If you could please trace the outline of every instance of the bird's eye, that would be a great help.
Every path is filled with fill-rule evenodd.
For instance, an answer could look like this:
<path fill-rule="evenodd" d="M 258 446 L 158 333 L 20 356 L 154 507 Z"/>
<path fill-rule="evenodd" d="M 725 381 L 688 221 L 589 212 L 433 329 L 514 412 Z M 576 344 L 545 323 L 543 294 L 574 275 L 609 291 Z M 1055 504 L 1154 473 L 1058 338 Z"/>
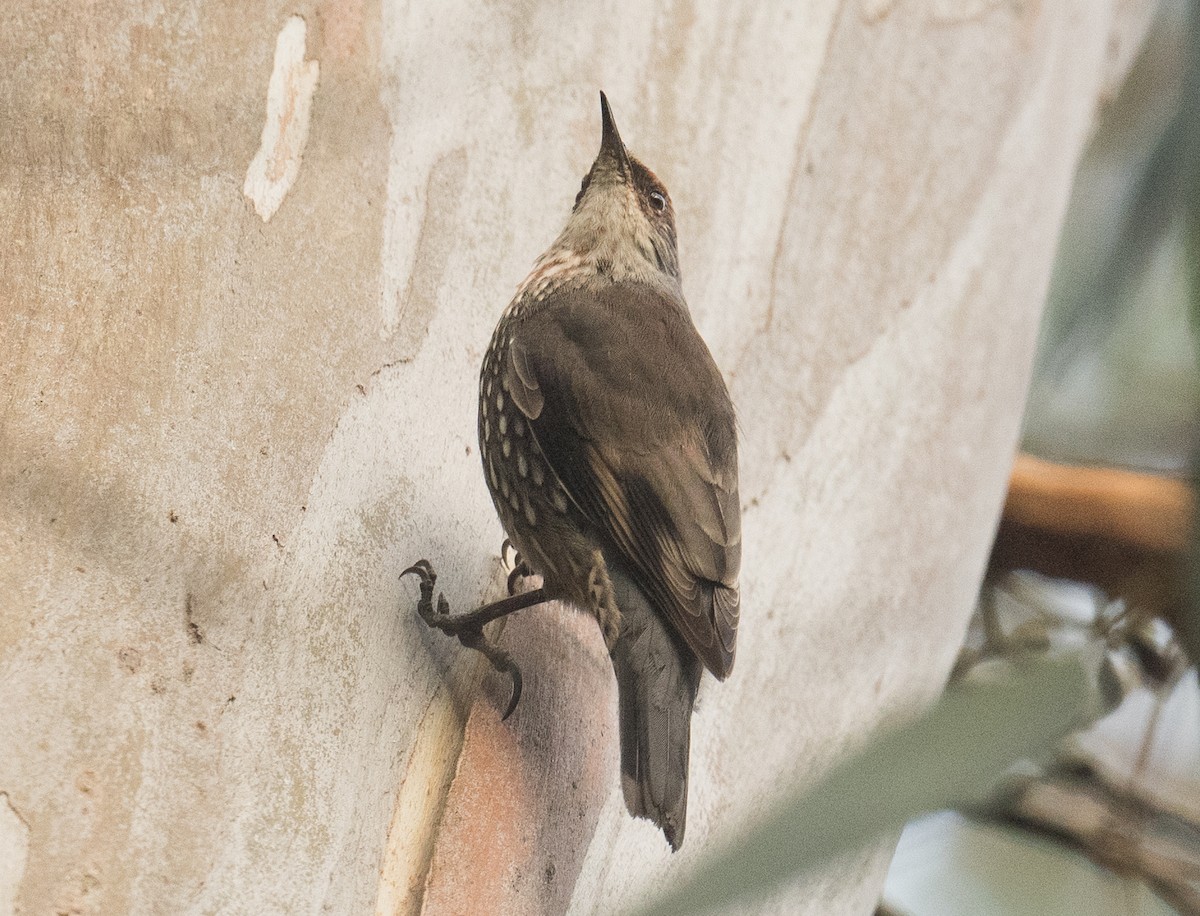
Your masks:
<path fill-rule="evenodd" d="M 661 193 L 656 191 L 651 191 L 648 197 L 651 206 L 656 212 L 661 213 L 665 211 L 667 203 L 665 196 Z"/>

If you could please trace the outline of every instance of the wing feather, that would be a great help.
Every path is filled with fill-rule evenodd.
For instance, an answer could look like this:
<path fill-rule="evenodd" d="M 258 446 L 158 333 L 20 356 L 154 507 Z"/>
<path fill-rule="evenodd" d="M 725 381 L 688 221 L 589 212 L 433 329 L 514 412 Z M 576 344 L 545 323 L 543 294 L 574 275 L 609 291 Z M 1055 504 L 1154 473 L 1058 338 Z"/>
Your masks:
<path fill-rule="evenodd" d="M 559 291 L 549 302 L 531 304 L 512 318 L 519 323 L 511 339 L 504 385 L 527 420 L 541 450 L 576 506 L 607 538 L 642 589 L 714 675 L 727 677 L 734 659 L 740 600 L 737 584 L 741 552 L 735 421 L 727 390 L 708 349 L 696 331 L 681 298 L 629 284 L 612 284 L 600 290 Z"/>

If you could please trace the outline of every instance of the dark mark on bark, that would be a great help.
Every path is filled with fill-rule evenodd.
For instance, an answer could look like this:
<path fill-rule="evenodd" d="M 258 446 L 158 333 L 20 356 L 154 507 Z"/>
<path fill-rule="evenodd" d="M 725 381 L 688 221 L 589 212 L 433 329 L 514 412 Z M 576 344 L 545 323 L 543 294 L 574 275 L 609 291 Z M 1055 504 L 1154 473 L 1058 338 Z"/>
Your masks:
<path fill-rule="evenodd" d="M 18 820 L 28 833 L 30 829 L 30 822 L 13 802 L 12 797 L 8 792 L 0 791 L 0 800 Z"/>
<path fill-rule="evenodd" d="M 118 661 L 120 668 L 128 674 L 135 674 L 140 669 L 142 662 L 142 654 L 137 648 L 125 646 L 118 650 Z"/>
<path fill-rule="evenodd" d="M 189 640 L 193 645 L 198 645 L 204 643 L 204 633 L 194 618 L 194 605 L 192 593 L 188 592 L 185 597 L 185 621 Z"/>
<path fill-rule="evenodd" d="M 371 373 L 372 378 L 377 377 L 382 372 L 403 364 L 409 360 L 405 359 L 400 359 L 387 362 L 380 366 Z"/>

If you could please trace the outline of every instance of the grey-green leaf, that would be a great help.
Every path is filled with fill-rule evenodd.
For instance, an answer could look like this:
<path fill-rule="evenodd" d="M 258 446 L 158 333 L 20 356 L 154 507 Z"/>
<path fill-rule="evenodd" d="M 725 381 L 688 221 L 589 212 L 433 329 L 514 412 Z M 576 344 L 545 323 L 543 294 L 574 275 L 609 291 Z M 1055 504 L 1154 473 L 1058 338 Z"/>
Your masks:
<path fill-rule="evenodd" d="M 1091 706 L 1090 670 L 1081 656 L 1073 655 L 1029 663 L 997 682 L 949 690 L 931 710 L 910 723 L 879 736 L 805 792 L 779 802 L 774 815 L 732 843 L 704 858 L 682 884 L 640 912 L 644 916 L 679 916 L 709 912 L 732 903 L 757 899 L 789 880 L 902 825 L 915 816 L 935 810 L 976 805 L 984 801 L 1006 769 L 1022 758 L 1040 756 L 1074 727 L 1082 725 Z"/>

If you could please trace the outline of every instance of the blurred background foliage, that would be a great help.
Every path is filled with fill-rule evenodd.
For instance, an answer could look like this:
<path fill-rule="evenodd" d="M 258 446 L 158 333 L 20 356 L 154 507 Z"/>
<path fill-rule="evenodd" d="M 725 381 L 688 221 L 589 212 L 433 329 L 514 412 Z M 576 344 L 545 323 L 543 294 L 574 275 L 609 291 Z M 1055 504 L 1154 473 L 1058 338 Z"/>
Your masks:
<path fill-rule="evenodd" d="M 1050 291 L 1018 460 L 974 620 L 946 694 L 932 710 L 879 736 L 816 783 L 774 806 L 771 818 L 708 856 L 686 884 L 645 911 L 660 914 L 699 913 L 763 897 L 821 863 L 901 832 L 879 913 L 924 916 L 1200 914 L 1200 687 L 1194 662 L 1200 655 L 1200 555 L 1195 530 L 1194 463 L 1200 436 L 1200 0 L 1160 0 L 1140 51 L 1122 84 L 1098 111 L 1093 138 L 1079 165 Z"/>
<path fill-rule="evenodd" d="M 1193 477 L 1200 427 L 1200 1 L 1161 0 L 1144 44 L 1120 91 L 1098 114 L 1095 133 L 1078 169 L 1052 281 L 1023 432 L 1023 451 L 1064 464 L 1130 469 L 1124 480 L 1145 484 L 1153 473 L 1176 511 L 1170 522 L 1162 520 L 1163 503 L 1124 503 L 1147 526 L 1184 521 L 1179 539 L 1166 534 L 1153 548 L 1115 536 L 1070 537 L 1025 539 L 1040 555 L 1013 549 L 1010 512 L 1002 522 L 977 617 L 959 665 L 962 674 L 996 654 L 980 647 L 997 640 L 1028 649 L 1101 639 L 1107 653 L 1100 670 L 1109 691 L 1109 715 L 1066 739 L 1053 763 L 1015 785 L 981 818 L 942 813 L 910 823 L 902 837 L 888 877 L 883 910 L 917 916 L 948 914 L 1113 914 L 1200 913 L 1200 694 L 1194 664 L 1200 649 Z M 1013 570 L 1021 566 L 1076 572 L 1076 583 Z"/>
<path fill-rule="evenodd" d="M 1049 458 L 1178 472 L 1188 466 L 1196 440 L 1198 384 L 1195 340 L 1189 332 L 1190 291 L 1197 277 L 1195 251 L 1198 175 L 1196 142 L 1200 121 L 1194 3 L 1187 0 L 1159 0 L 1157 14 L 1140 53 L 1118 93 L 1098 114 L 1095 134 L 1079 166 L 1048 299 L 1038 359 L 1027 407 L 1024 435 L 1026 449 Z"/>

